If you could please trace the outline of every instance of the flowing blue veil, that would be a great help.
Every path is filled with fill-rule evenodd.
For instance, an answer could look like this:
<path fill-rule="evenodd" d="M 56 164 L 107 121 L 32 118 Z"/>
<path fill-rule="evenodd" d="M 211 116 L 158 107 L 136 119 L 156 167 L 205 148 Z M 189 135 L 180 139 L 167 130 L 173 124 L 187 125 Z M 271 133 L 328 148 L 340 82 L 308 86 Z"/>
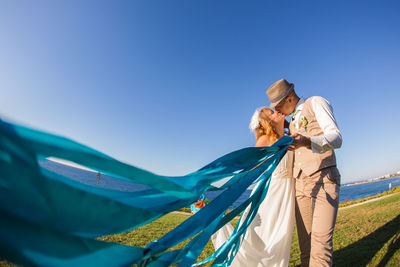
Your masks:
<path fill-rule="evenodd" d="M 244 148 L 222 156 L 199 170 L 184 176 L 175 177 L 158 175 L 119 161 L 100 152 L 66 138 L 5 122 L 0 120 L 0 257 L 25 266 L 131 266 L 135 264 L 139 266 L 169 266 L 175 264 L 179 266 L 193 266 L 212 261 L 214 266 L 229 266 L 239 248 L 247 228 L 254 217 L 267 192 L 271 175 L 292 141 L 291 137 L 283 137 L 270 147 L 252 147 Z M 199 211 L 158 240 L 151 241 L 145 248 L 124 245 L 95 239 L 101 236 L 129 231 L 151 222 L 164 215 L 195 202 L 202 193 L 223 189 L 221 194 Z M 67 160 L 118 179 L 146 186 L 141 190 L 130 192 L 98 187 L 84 184 L 42 167 L 38 162 L 50 157 Z M 212 234 L 239 214 L 248 207 L 248 216 L 241 218 L 229 240 L 208 258 L 200 263 L 195 262 Z M 251 185 L 257 183 L 257 188 L 249 198 L 235 209 L 229 210 L 232 205 Z M 173 246 L 191 238 L 190 242 L 182 249 L 170 250 Z M 217 188 L 213 184 L 229 177 L 229 181 Z"/>

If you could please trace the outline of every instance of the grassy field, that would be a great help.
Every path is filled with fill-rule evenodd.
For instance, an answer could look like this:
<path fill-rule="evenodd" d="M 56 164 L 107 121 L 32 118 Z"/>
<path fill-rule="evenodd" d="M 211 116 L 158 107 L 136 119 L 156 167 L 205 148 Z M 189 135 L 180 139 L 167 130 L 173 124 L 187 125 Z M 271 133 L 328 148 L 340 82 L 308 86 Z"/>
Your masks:
<path fill-rule="evenodd" d="M 394 194 L 386 198 L 364 204 L 360 206 L 339 210 L 334 237 L 334 266 L 400 266 L 400 194 Z M 169 214 L 151 223 L 128 233 L 107 236 L 100 239 L 134 246 L 144 246 L 152 240 L 158 239 L 177 225 L 187 219 L 188 215 L 174 214 Z M 291 249 L 290 266 L 298 266 L 300 263 L 297 235 L 295 230 Z M 215 251 L 210 241 L 199 258 L 203 259 Z M 5 261 L 0 261 L 0 266 L 11 266 Z M 183 247 L 186 243 L 177 245 L 174 249 Z"/>
<path fill-rule="evenodd" d="M 396 194 L 387 198 L 355 207 L 343 210 L 339 210 L 334 237 L 334 266 L 400 266 L 400 194 Z M 151 240 L 157 239 L 181 222 L 185 220 L 188 216 L 177 214 L 169 214 L 148 225 L 142 227 L 131 232 L 123 234 L 104 237 L 103 240 L 105 240 L 138 246 L 143 246 Z M 290 266 L 296 266 L 300 264 L 297 234 L 295 230 L 292 244 L 290 262 Z M 204 259 L 214 251 L 212 244 L 209 242 L 199 259 Z M 182 247 L 187 243 L 178 245 L 176 248 Z"/>
<path fill-rule="evenodd" d="M 334 235 L 334 266 L 400 266 L 400 194 L 396 194 L 386 198 L 355 207 L 339 210 Z M 291 251 L 290 266 L 296 266 L 300 264 L 297 234 L 294 233 Z"/>

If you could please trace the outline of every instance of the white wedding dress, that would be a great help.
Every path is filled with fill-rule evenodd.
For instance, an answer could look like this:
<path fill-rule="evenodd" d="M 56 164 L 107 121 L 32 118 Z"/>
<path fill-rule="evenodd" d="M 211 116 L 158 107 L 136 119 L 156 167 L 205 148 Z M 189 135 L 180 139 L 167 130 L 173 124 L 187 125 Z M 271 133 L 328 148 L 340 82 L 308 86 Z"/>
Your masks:
<path fill-rule="evenodd" d="M 266 197 L 260 206 L 256 216 L 248 228 L 244 239 L 239 250 L 232 263 L 231 266 L 259 267 L 264 266 L 288 266 L 289 262 L 289 257 L 295 218 L 294 207 L 294 180 L 292 176 L 293 160 L 293 153 L 288 151 L 276 168 L 272 175 L 269 188 Z M 219 248 L 230 236 L 234 229 L 232 225 L 228 223 L 213 235 L 211 239 L 215 249 Z"/>

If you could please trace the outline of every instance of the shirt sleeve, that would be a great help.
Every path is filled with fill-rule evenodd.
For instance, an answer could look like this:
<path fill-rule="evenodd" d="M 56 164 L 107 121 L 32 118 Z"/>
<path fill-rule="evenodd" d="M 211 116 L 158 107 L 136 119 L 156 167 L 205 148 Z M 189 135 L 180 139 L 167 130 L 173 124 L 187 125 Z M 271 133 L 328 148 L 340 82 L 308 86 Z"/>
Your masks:
<path fill-rule="evenodd" d="M 310 137 L 311 143 L 311 148 L 313 152 L 318 153 L 323 153 L 329 150 L 340 148 L 342 144 L 342 137 L 337 125 L 333 112 L 332 108 L 329 102 L 325 99 L 317 96 L 312 98 L 312 105 L 317 121 L 323 132 L 323 135 L 319 136 L 314 136 Z"/>

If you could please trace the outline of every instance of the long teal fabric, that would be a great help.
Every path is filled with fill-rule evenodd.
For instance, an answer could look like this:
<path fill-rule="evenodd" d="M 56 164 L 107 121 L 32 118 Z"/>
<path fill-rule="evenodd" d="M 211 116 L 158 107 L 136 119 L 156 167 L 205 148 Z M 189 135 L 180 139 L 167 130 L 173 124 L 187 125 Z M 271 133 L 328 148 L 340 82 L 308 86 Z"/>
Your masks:
<path fill-rule="evenodd" d="M 238 150 L 221 157 L 195 172 L 179 177 L 163 176 L 126 164 L 93 149 L 66 138 L 35 130 L 6 122 L 0 120 L 0 257 L 25 266 L 131 266 L 135 264 L 139 266 L 169 266 L 173 264 L 180 266 L 193 266 L 212 261 L 214 266 L 229 266 L 235 255 L 246 232 L 267 192 L 271 174 L 285 153 L 288 146 L 293 140 L 289 137 L 283 137 L 270 147 L 251 147 Z M 151 242 L 144 248 L 124 245 L 96 240 L 101 236 L 129 231 L 146 224 L 166 214 L 195 202 L 201 194 L 215 190 L 224 190 L 221 194 L 198 212 L 161 238 Z M 146 185 L 145 189 L 132 192 L 115 190 L 87 185 L 54 172 L 38 164 L 49 157 L 67 160 L 118 179 Z M 195 262 L 213 233 L 240 213 L 248 207 L 248 216 L 241 219 L 230 239 L 212 255 L 201 263 Z M 258 187 L 244 203 L 227 213 L 231 206 L 251 185 L 256 183 Z M 189 238 L 193 238 L 184 248 L 177 250 L 169 249 Z M 228 177 L 228 182 L 217 188 L 212 184 Z"/>

